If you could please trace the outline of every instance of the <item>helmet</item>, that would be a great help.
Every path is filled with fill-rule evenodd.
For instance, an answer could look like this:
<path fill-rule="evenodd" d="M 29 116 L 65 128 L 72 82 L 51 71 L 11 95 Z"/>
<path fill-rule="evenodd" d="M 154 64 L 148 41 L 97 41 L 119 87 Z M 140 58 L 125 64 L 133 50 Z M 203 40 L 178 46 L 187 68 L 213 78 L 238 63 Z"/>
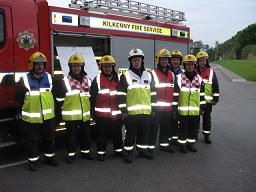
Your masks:
<path fill-rule="evenodd" d="M 33 68 L 33 64 L 36 62 L 42 62 L 46 63 L 48 62 L 46 56 L 41 52 L 38 51 L 34 53 L 29 57 L 28 63 L 28 67 L 31 71 Z"/>
<path fill-rule="evenodd" d="M 99 62 L 100 65 L 105 64 L 110 64 L 115 65 L 115 61 L 113 57 L 110 55 L 106 55 L 102 57 Z"/>
<path fill-rule="evenodd" d="M 165 58 L 171 58 L 171 56 L 170 52 L 166 49 L 160 49 L 157 54 L 156 57 L 156 63 L 159 64 L 160 63 L 159 58 L 162 58 L 160 57 Z"/>
<path fill-rule="evenodd" d="M 129 62 L 133 57 L 142 57 L 140 58 L 144 59 L 144 54 L 142 50 L 140 49 L 134 48 L 136 49 L 133 49 L 129 52 L 128 57 Z"/>
<path fill-rule="evenodd" d="M 84 59 L 81 55 L 75 54 L 71 56 L 70 57 L 68 61 L 68 65 L 75 64 L 79 64 L 84 65 L 85 64 L 85 60 Z"/>
<path fill-rule="evenodd" d="M 208 52 L 203 51 L 201 51 L 197 53 L 196 57 L 197 59 L 204 58 L 208 59 L 209 57 L 207 53 Z"/>
<path fill-rule="evenodd" d="M 193 62 L 196 63 L 197 61 L 196 57 L 195 56 L 190 54 L 191 55 L 185 55 L 187 56 L 183 57 L 183 63 L 189 62 Z"/>
<path fill-rule="evenodd" d="M 177 50 L 173 50 L 171 53 L 171 56 L 172 58 L 177 57 L 181 59 L 183 58 L 181 57 L 183 57 L 181 52 Z"/>

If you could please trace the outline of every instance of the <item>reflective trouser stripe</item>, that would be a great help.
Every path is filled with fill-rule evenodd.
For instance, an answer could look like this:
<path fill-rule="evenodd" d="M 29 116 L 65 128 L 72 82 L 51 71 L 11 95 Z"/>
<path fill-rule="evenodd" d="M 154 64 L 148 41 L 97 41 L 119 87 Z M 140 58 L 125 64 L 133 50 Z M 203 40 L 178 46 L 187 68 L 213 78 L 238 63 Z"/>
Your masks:
<path fill-rule="evenodd" d="M 82 150 L 79 152 L 84 153 L 89 153 L 91 151 L 89 150 Z"/>
<path fill-rule="evenodd" d="M 133 146 L 124 146 L 124 149 L 127 150 L 133 150 Z"/>
<path fill-rule="evenodd" d="M 144 149 L 148 148 L 148 146 L 146 145 L 141 145 L 137 144 L 136 146 L 139 148 Z"/>
<path fill-rule="evenodd" d="M 52 157 L 56 154 L 54 153 L 50 154 L 43 154 L 47 157 Z"/>
<path fill-rule="evenodd" d="M 155 149 L 155 146 L 153 144 L 152 146 L 150 145 L 147 147 L 150 149 Z"/>
<path fill-rule="evenodd" d="M 37 161 L 39 158 L 39 156 L 32 158 L 28 158 L 29 161 Z"/>
<path fill-rule="evenodd" d="M 211 131 L 207 131 L 203 130 L 203 133 L 205 133 L 209 134 L 210 132 Z"/>
<path fill-rule="evenodd" d="M 187 139 L 187 142 L 192 143 L 193 143 L 197 140 L 193 139 Z"/>
<path fill-rule="evenodd" d="M 169 146 L 169 143 L 160 143 L 160 146 L 166 147 Z"/>
<path fill-rule="evenodd" d="M 178 140 L 179 143 L 184 144 L 188 141 L 186 140 Z"/>
<path fill-rule="evenodd" d="M 103 151 L 98 151 L 97 153 L 101 155 L 105 154 L 107 152 Z"/>
<path fill-rule="evenodd" d="M 122 152 L 122 149 L 116 149 L 113 151 L 118 152 Z"/>
<path fill-rule="evenodd" d="M 71 153 L 68 153 L 68 156 L 75 156 L 75 152 Z"/>

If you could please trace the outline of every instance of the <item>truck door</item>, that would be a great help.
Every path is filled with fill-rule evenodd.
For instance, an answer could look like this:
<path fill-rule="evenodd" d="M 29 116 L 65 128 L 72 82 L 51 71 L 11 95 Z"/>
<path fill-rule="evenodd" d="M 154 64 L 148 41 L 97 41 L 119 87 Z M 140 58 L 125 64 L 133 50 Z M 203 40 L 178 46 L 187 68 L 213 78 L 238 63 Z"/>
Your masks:
<path fill-rule="evenodd" d="M 11 106 L 11 107 L 15 107 L 15 86 L 14 67 L 13 42 L 12 21 L 11 9 L 7 6 L 0 5 L 0 109 L 4 109 Z"/>

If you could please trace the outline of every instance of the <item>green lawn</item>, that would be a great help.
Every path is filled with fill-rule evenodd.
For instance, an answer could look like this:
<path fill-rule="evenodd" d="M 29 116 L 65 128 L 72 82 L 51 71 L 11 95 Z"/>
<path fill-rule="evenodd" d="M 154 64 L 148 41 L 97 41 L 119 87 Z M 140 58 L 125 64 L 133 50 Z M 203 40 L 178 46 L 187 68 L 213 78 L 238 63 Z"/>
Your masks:
<path fill-rule="evenodd" d="M 230 70 L 249 81 L 256 81 L 256 61 L 254 60 L 226 60 L 222 61 L 215 61 L 213 62 L 221 65 L 226 68 Z"/>

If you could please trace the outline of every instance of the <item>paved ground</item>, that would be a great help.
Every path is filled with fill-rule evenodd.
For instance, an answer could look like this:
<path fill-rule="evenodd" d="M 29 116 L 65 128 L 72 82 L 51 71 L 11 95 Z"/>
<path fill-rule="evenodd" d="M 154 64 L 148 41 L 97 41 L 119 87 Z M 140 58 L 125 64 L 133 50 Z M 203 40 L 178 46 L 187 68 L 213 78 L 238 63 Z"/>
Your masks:
<path fill-rule="evenodd" d="M 177 151 L 173 154 L 169 154 L 162 152 L 157 152 L 155 161 L 136 158 L 133 164 L 125 164 L 122 160 L 112 156 L 110 154 L 105 162 L 91 161 L 79 159 L 72 165 L 67 165 L 64 160 L 65 156 L 65 152 L 63 147 L 59 147 L 57 152 L 60 163 L 60 166 L 56 168 L 49 167 L 42 162 L 39 170 L 32 173 L 26 170 L 27 164 L 13 165 L 6 168 L 6 163 L 13 163 L 19 161 L 24 160 L 24 153 L 21 147 L 18 149 L 5 150 L 0 152 L 0 162 L 2 166 L 0 168 L 0 192 L 23 191 L 27 192 L 32 191 L 60 191 L 64 192 L 77 191 L 102 191 L 106 192 L 119 191 L 164 192 L 168 191 L 187 192 L 193 191 L 200 192 L 256 192 L 256 91 L 256 83 L 244 82 L 233 82 L 225 75 L 219 72 L 219 68 L 216 68 L 220 84 L 221 97 L 220 102 L 215 108 L 213 114 L 213 145 L 207 145 L 202 142 L 201 136 L 197 144 L 198 152 L 194 153 L 182 154 Z"/>

